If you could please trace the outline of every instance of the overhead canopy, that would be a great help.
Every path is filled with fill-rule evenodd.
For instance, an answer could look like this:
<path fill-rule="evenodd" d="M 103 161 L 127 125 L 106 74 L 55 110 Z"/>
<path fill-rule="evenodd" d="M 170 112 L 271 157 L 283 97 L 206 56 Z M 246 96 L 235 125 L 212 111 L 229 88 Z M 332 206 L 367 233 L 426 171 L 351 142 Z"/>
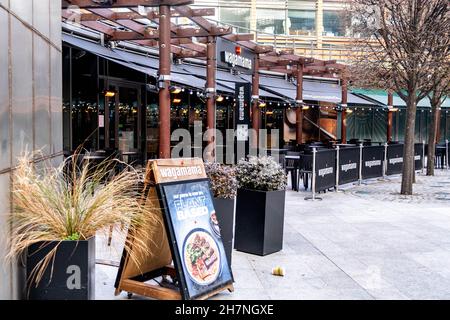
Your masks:
<path fill-rule="evenodd" d="M 69 35 L 63 33 L 63 41 L 73 46 L 87 51 L 113 62 L 143 73 L 153 77 L 157 77 L 157 72 L 159 63 L 157 58 L 149 56 L 144 56 L 139 54 L 117 49 L 111 49 L 94 42 Z M 171 73 L 172 82 L 188 86 L 193 88 L 202 89 L 205 87 L 204 81 L 194 76 L 190 75 L 186 72 L 181 73 L 175 72 Z M 226 88 L 220 88 L 224 90 L 230 90 Z"/>
<path fill-rule="evenodd" d="M 370 89 L 366 89 L 354 88 L 350 90 L 357 95 L 368 98 L 387 106 L 388 99 L 388 95 L 386 91 L 382 90 Z M 393 105 L 396 107 L 406 107 L 406 104 L 395 92 L 393 95 Z M 426 108 L 430 108 L 431 106 L 430 102 L 428 98 L 424 98 L 418 103 L 418 107 Z M 440 107 L 444 108 L 450 108 L 450 97 L 446 98 Z"/>

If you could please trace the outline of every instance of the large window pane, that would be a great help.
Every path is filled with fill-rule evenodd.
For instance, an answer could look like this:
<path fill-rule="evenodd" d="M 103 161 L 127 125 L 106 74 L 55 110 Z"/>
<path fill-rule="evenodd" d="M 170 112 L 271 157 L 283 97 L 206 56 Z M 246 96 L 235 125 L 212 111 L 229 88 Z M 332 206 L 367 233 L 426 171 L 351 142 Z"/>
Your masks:
<path fill-rule="evenodd" d="M 257 23 L 257 30 L 262 32 L 274 34 L 285 34 L 285 10 L 263 9 L 256 9 Z"/>
<path fill-rule="evenodd" d="M 288 25 L 290 34 L 303 35 L 310 35 L 314 34 L 315 30 L 315 12 L 311 10 L 293 10 L 289 9 L 288 14 Z"/>
<path fill-rule="evenodd" d="M 345 36 L 345 17 L 343 12 L 335 11 L 324 11 L 323 14 L 323 19 L 324 31 L 326 35 L 331 36 Z"/>
<path fill-rule="evenodd" d="M 224 23 L 248 29 L 250 28 L 250 9 L 248 8 L 220 8 L 220 21 Z M 243 32 L 246 30 L 237 30 Z"/>
<path fill-rule="evenodd" d="M 85 51 L 73 48 L 72 53 L 72 123 L 73 144 L 72 148 L 76 149 L 79 145 L 83 145 L 87 149 L 97 148 L 97 140 L 98 106 L 97 101 L 98 97 L 97 72 L 97 57 Z"/>

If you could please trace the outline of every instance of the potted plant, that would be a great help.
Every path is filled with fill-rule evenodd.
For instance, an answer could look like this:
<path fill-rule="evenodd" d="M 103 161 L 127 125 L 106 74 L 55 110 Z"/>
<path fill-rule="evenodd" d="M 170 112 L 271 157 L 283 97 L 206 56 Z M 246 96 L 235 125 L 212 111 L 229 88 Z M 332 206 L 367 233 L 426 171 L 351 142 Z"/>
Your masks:
<path fill-rule="evenodd" d="M 11 217 L 12 230 L 9 238 L 10 246 L 8 259 L 21 258 L 25 262 L 26 282 L 24 286 L 24 293 L 27 299 L 48 300 L 74 300 L 95 299 L 95 236 L 97 232 L 110 232 L 110 227 L 118 232 L 125 232 L 124 226 L 136 229 L 144 224 L 156 225 L 159 221 L 157 216 L 150 210 L 142 206 L 139 200 L 138 173 L 128 170 L 111 177 L 111 164 L 116 160 L 107 160 L 103 163 L 94 167 L 87 161 L 80 161 L 77 154 L 54 169 L 49 163 L 41 163 L 37 166 L 33 164 L 32 158 L 28 155 L 20 159 L 14 174 L 12 187 L 14 208 Z M 133 241 L 133 246 L 145 251 L 144 242 Z M 131 239 L 127 239 L 124 247 L 128 250 L 131 244 Z M 130 257 L 136 261 L 140 260 L 131 253 Z M 142 236 L 136 233 L 136 237 Z"/>
<path fill-rule="evenodd" d="M 223 165 L 216 163 L 205 163 L 205 169 L 211 183 L 211 188 L 214 198 L 213 197 L 214 206 L 218 223 L 220 226 L 220 232 L 230 267 L 231 267 L 233 242 L 235 207 L 235 203 L 237 188 L 237 182 L 235 169 L 230 166 Z"/>
<path fill-rule="evenodd" d="M 238 184 L 236 211 L 235 236 L 235 249 L 245 252 L 262 256 L 282 250 L 283 240 L 284 217 L 285 201 L 285 191 L 287 179 L 285 172 L 279 164 L 270 157 L 249 157 L 249 160 L 242 159 L 238 164 L 236 169 Z"/>

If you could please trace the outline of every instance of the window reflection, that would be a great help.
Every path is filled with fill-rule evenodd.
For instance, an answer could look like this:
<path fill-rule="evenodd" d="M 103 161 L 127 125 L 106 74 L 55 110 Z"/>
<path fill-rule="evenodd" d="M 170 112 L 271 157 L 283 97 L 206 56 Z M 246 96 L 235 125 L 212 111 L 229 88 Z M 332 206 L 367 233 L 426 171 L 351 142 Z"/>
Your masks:
<path fill-rule="evenodd" d="M 314 35 L 315 29 L 315 11 L 309 10 L 291 10 L 291 8 L 288 12 L 288 17 L 290 26 L 289 27 L 289 33 L 293 35 Z"/>

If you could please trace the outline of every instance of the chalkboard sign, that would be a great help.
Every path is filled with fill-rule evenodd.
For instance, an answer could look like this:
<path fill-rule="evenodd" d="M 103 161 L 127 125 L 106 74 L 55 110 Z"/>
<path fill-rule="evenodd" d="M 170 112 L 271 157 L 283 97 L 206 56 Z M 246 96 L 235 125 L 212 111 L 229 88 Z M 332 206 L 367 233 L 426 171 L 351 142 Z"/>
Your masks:
<path fill-rule="evenodd" d="M 202 160 L 197 158 L 191 159 L 163 159 L 148 161 L 145 177 L 142 204 L 149 207 L 156 212 L 164 223 L 159 223 L 158 227 L 152 226 L 143 226 L 138 232 L 142 235 L 148 235 L 148 239 L 142 239 L 149 249 L 144 252 L 139 250 L 131 245 L 131 249 L 139 261 L 131 259 L 128 251 L 124 249 L 115 284 L 116 295 L 123 291 L 133 294 L 137 294 L 157 299 L 177 300 L 182 299 L 205 299 L 225 290 L 234 291 L 232 273 L 227 260 L 221 237 L 219 223 L 216 219 L 209 183 Z M 173 279 L 169 286 L 160 285 L 161 276 L 164 282 Z M 128 237 L 129 242 L 134 243 L 134 234 L 129 232 Z M 148 282 L 155 278 L 157 284 Z"/>
<path fill-rule="evenodd" d="M 213 203 L 208 180 L 195 180 L 181 183 L 169 183 L 159 185 L 160 196 L 166 217 L 167 224 L 173 243 L 174 260 L 180 271 L 182 293 L 185 299 L 193 299 L 207 294 L 232 283 L 233 279 L 229 266 L 222 241 Z"/>

